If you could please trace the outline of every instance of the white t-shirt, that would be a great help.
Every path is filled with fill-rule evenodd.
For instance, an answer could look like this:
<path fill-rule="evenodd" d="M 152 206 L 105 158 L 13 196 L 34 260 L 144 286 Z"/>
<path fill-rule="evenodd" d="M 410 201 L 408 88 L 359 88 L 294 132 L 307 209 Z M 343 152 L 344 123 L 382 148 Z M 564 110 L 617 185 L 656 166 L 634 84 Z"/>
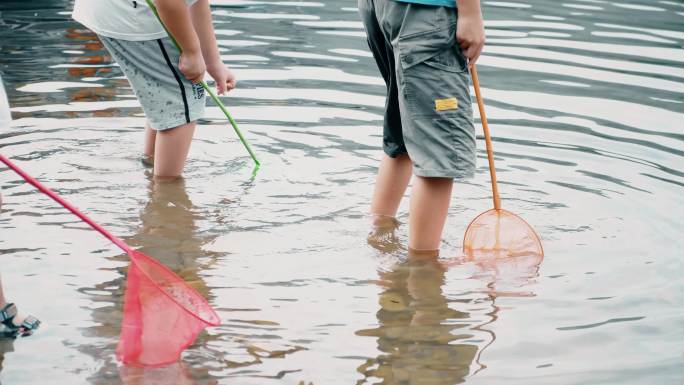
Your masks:
<path fill-rule="evenodd" d="M 153 40 L 165 37 L 166 33 L 164 29 L 148 6 L 146 0 L 75 0 L 72 18 L 99 35 L 117 39 L 135 41 Z M 189 7 L 198 0 L 184 0 Z"/>

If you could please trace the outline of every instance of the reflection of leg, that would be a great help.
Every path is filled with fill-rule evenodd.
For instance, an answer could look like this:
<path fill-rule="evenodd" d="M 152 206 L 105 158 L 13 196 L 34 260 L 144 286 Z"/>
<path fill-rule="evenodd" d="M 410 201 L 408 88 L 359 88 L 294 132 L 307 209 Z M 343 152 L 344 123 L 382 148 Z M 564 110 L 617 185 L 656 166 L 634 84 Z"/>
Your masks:
<path fill-rule="evenodd" d="M 143 153 L 143 157 L 142 162 L 147 166 L 152 167 L 154 163 L 156 134 L 156 131 L 150 127 L 149 121 L 147 121 L 145 125 L 145 133 Z"/>
<path fill-rule="evenodd" d="M 410 205 L 409 238 L 409 248 L 419 252 L 430 251 L 435 251 L 439 249 L 443 228 L 445 223 L 450 201 L 453 182 L 451 178 L 436 178 L 416 177 L 413 186 Z"/>
<path fill-rule="evenodd" d="M 204 237 L 200 237 L 194 232 L 197 228 L 195 224 L 196 212 L 185 188 L 185 180 L 181 177 L 174 178 L 154 178 L 149 185 L 149 200 L 142 211 L 140 217 L 142 225 L 137 234 L 130 242 L 134 245 L 139 246 L 141 251 L 154 257 L 173 270 L 191 286 L 203 293 L 207 292 L 206 285 L 198 273 L 200 266 L 197 259 L 206 255 L 202 247 L 208 240 Z"/>
<path fill-rule="evenodd" d="M 155 368 L 138 367 L 130 365 L 124 365 L 119 368 L 119 372 L 120 378 L 125 385 L 150 384 L 164 384 L 191 385 L 198 384 L 189 372 L 185 363 L 182 361 L 161 367 Z M 208 384 L 216 384 L 216 380 L 211 380 Z"/>
<path fill-rule="evenodd" d="M 178 177 L 182 172 L 196 126 L 196 122 L 192 122 L 167 130 L 156 132 L 154 155 L 154 175 L 160 177 Z"/>
<path fill-rule="evenodd" d="M 150 200 L 148 203 L 148 208 L 159 213 L 164 213 L 164 216 L 173 216 L 172 212 L 176 212 L 184 217 L 192 218 L 192 203 L 187 193 L 185 179 L 182 177 L 171 179 L 158 178 L 153 180 L 150 186 Z M 189 231 L 194 227 L 191 223 L 187 230 Z"/>

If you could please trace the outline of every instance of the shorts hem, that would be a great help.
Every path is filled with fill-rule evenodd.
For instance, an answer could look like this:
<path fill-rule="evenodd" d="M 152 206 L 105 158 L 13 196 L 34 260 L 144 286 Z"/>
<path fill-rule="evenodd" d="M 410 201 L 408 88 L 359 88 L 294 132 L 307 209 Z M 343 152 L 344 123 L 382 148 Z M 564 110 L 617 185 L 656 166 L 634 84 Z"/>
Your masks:
<path fill-rule="evenodd" d="M 391 158 L 397 158 L 398 156 L 407 155 L 408 155 L 408 151 L 407 150 L 403 150 L 391 151 L 383 149 L 383 152 L 388 156 Z"/>
<path fill-rule="evenodd" d="M 413 169 L 413 173 L 415 176 L 432 178 L 448 178 L 460 180 L 473 178 L 474 174 L 474 171 L 456 170 L 447 170 L 431 169 L 427 170 L 423 169 L 418 169 L 414 167 Z"/>
<path fill-rule="evenodd" d="M 165 131 L 187 124 L 191 123 L 195 123 L 202 117 L 197 117 L 194 119 L 190 119 L 189 123 L 186 119 L 180 119 L 168 121 L 164 121 L 163 123 L 159 123 L 152 120 L 148 119 L 151 128 L 156 131 Z"/>

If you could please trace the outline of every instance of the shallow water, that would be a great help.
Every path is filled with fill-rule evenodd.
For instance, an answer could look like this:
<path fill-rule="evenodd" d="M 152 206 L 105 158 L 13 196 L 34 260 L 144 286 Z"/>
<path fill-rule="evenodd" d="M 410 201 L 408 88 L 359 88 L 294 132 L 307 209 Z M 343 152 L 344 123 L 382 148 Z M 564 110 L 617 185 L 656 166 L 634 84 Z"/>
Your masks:
<path fill-rule="evenodd" d="M 456 262 L 466 223 L 491 206 L 483 140 L 478 135 L 479 171 L 474 180 L 456 185 L 440 263 L 407 261 L 402 250 L 383 253 L 366 244 L 368 205 L 380 152 L 383 85 L 367 50 L 354 2 L 214 1 L 216 26 L 224 57 L 237 73 L 240 88 L 224 99 L 261 158 L 264 167 L 252 181 L 250 159 L 213 106 L 193 143 L 184 183 L 153 184 L 139 158 L 143 118 L 130 89 L 93 35 L 69 19 L 70 1 L 3 1 L 0 7 L 0 66 L 16 119 L 11 130 L 0 133 L 0 151 L 132 245 L 161 260 L 209 298 L 224 323 L 200 336 L 179 365 L 159 370 L 120 368 L 115 359 L 127 260 L 115 247 L 6 169 L 0 168 L 4 202 L 0 216 L 2 276 L 9 297 L 46 322 L 42 330 L 32 338 L 0 342 L 2 384 L 300 384 L 675 384 L 684 381 L 684 295 L 682 252 L 684 165 L 684 4 L 680 1 L 484 1 L 488 41 L 479 69 L 492 129 L 504 207 L 523 216 L 540 231 L 547 255 L 543 262 L 516 260 L 492 266 Z M 397 233 L 399 244 L 406 242 L 406 224 Z M 406 223 L 406 201 L 399 219 Z"/>

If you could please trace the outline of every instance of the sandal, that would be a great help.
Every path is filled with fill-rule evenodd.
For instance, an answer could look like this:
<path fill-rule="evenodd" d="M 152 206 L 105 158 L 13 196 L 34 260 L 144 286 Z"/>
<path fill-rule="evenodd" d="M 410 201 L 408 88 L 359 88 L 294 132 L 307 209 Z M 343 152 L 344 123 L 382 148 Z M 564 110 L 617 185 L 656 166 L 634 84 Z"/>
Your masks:
<path fill-rule="evenodd" d="M 17 314 L 17 309 L 14 303 L 7 303 L 0 311 L 0 333 L 6 337 L 15 337 L 20 334 L 23 337 L 31 335 L 36 330 L 40 327 L 41 321 L 29 314 L 20 325 L 15 325 L 13 321 Z"/>
<path fill-rule="evenodd" d="M 8 327 L 6 323 L 7 322 L 11 323 L 14 318 L 17 314 L 16 306 L 12 303 L 7 303 L 0 311 L 0 335 L 7 337 L 14 337 L 16 334 L 16 329 L 13 324 L 12 327 Z"/>

